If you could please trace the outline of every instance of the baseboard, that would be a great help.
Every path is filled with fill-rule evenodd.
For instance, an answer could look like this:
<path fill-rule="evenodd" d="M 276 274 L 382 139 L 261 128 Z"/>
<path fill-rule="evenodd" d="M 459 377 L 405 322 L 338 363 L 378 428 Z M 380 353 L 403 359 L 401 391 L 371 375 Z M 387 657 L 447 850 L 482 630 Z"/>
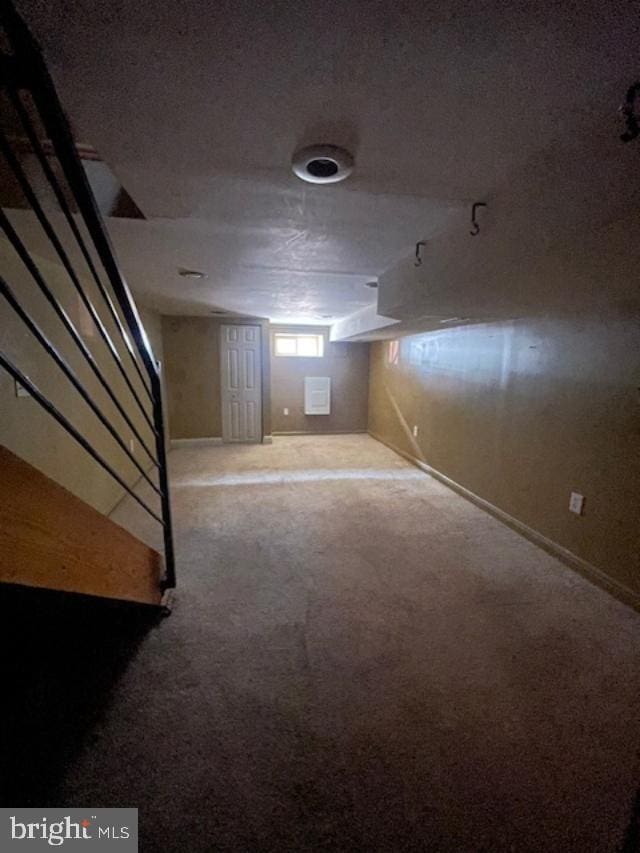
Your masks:
<path fill-rule="evenodd" d="M 369 435 L 392 450 L 423 471 L 502 522 L 551 555 L 556 557 L 594 584 L 608 592 L 624 603 L 640 611 L 640 595 L 622 583 L 612 578 L 600 569 L 544 535 L 468 489 L 432 467 L 373 432 L 369 430 Z"/>
<path fill-rule="evenodd" d="M 212 446 L 217 445 L 221 445 L 225 442 L 222 437 L 205 437 L 201 438 L 172 439 L 170 443 L 171 449 L 194 447 Z M 265 435 L 262 440 L 262 444 L 271 444 L 273 440 L 272 435 Z M 240 444 L 245 442 L 236 442 Z"/>
<path fill-rule="evenodd" d="M 361 429 L 359 430 L 327 430 L 319 431 L 313 430 L 291 431 L 284 432 L 278 431 L 273 431 L 273 436 L 292 436 L 313 435 L 317 436 L 326 435 L 341 435 L 362 434 L 366 434 L 368 430 Z"/>
<path fill-rule="evenodd" d="M 171 439 L 170 444 L 170 449 L 204 446 L 219 445 L 223 443 L 222 437 L 203 437 L 201 438 L 193 438 Z"/>

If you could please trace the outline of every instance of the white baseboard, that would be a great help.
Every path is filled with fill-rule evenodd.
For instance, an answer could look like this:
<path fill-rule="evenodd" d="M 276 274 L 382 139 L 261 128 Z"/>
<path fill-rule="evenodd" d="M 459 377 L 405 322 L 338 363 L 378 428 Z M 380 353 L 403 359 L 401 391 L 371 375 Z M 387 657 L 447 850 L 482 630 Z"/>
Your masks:
<path fill-rule="evenodd" d="M 200 438 L 173 439 L 170 442 L 170 448 L 173 449 L 191 447 L 219 445 L 223 443 L 222 437 L 204 437 Z"/>
<path fill-rule="evenodd" d="M 392 450 L 423 471 L 493 516 L 551 555 L 556 557 L 590 581 L 611 594 L 619 600 L 635 609 L 640 611 L 640 595 L 625 585 L 608 575 L 600 569 L 503 510 L 497 507 L 447 476 L 392 444 L 374 432 L 369 431 L 369 435 Z"/>
<path fill-rule="evenodd" d="M 311 436 L 334 435 L 366 434 L 368 430 L 326 430 L 322 431 L 306 430 L 299 431 L 274 431 L 273 436 L 300 436 L 307 435 Z"/>

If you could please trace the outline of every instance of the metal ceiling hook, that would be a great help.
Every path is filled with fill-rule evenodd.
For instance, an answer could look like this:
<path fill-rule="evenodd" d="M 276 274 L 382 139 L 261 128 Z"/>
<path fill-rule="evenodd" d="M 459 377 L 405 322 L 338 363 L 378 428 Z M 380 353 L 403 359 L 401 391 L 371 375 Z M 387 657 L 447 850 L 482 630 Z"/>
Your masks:
<path fill-rule="evenodd" d="M 619 138 L 624 142 L 629 142 L 640 136 L 640 81 L 629 87 L 624 104 L 621 106 L 620 111 L 625 118 L 627 129 Z"/>
<path fill-rule="evenodd" d="M 474 236 L 478 235 L 480 231 L 480 227 L 477 221 L 477 211 L 479 208 L 483 208 L 487 207 L 487 203 L 477 202 L 472 205 L 472 213 L 471 217 L 472 227 L 473 230 L 470 231 L 470 235 Z"/>

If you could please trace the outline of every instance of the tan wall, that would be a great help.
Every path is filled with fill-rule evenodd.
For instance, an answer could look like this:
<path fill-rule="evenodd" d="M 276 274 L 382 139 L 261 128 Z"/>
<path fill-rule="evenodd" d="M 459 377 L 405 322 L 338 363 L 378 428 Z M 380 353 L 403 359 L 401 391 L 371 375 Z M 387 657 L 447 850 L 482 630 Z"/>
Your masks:
<path fill-rule="evenodd" d="M 165 372 L 163 339 L 162 330 L 162 315 L 151 309 L 143 306 L 138 306 L 139 315 L 146 332 L 155 358 L 160 364 L 160 372 L 163 407 L 164 431 L 167 452 L 169 439 L 167 390 Z"/>
<path fill-rule="evenodd" d="M 164 356 L 164 373 L 167 391 L 169 430 L 172 439 L 206 438 L 220 437 L 222 433 L 220 390 L 220 326 L 225 322 L 251 323 L 262 326 L 263 356 L 263 428 L 265 436 L 271 432 L 269 395 L 270 391 L 268 347 L 268 326 L 266 322 L 254 319 L 236 319 L 224 321 L 217 318 L 178 316 L 163 316 L 162 329 Z"/>
<path fill-rule="evenodd" d="M 215 319 L 203 317 L 174 317 L 164 316 L 162 322 L 165 374 L 170 435 L 173 439 L 215 437 L 221 436 L 219 334 L 219 322 Z"/>
<path fill-rule="evenodd" d="M 162 316 L 156 312 L 143 306 L 138 306 L 140 318 L 144 327 L 155 357 L 158 360 L 163 364 L 164 358 L 162 332 Z"/>
<path fill-rule="evenodd" d="M 389 342 L 372 344 L 369 431 L 422 461 L 595 566 L 631 590 L 640 593 L 640 482 L 639 379 L 640 327 L 633 321 L 564 320 L 503 322 L 414 335 L 400 340 L 398 364 L 388 364 Z M 571 490 L 586 496 L 585 513 L 581 518 L 567 511 Z M 418 425 L 418 438 L 412 438 L 412 426 Z"/>
<path fill-rule="evenodd" d="M 0 420 L 0 443 L 103 513 L 108 513 L 124 494 L 122 489 L 31 397 L 16 397 L 13 381 L 5 371 L 0 370 L 1 415 Z M 72 422 L 129 484 L 135 483 L 140 474 L 58 368 L 46 355 L 3 299 L 0 306 L 0 344 L 11 358 Z M 0 238 L 0 262 L 4 275 L 19 300 L 69 363 L 87 389 L 127 443 L 133 434 L 103 390 L 52 310 L 41 295 L 6 240 Z M 119 399 L 126 402 L 125 407 L 149 445 L 151 450 L 155 451 L 150 432 L 137 410 L 124 382 L 61 266 L 34 256 L 41 272 L 77 326 Z M 136 441 L 135 455 L 145 469 L 149 464 L 148 458 Z M 95 304 L 99 306 L 99 297 L 91 280 L 83 282 Z M 116 341 L 115 329 L 101 312 L 110 333 Z M 142 394 L 137 377 L 131 368 L 132 380 Z M 157 322 L 151 313 L 145 312 L 146 321 Z M 122 347 L 123 362 L 128 357 Z"/>
<path fill-rule="evenodd" d="M 301 432 L 313 433 L 352 432 L 365 431 L 367 427 L 367 417 L 369 345 L 365 343 L 329 343 L 327 327 L 317 327 L 271 326 L 271 333 L 296 331 L 321 333 L 325 334 L 324 357 L 318 358 L 278 357 L 272 354 L 272 426 L 274 433 Z M 331 415 L 304 415 L 304 380 L 305 376 L 329 376 L 331 380 Z M 289 416 L 283 414 L 283 408 L 288 408 Z"/>

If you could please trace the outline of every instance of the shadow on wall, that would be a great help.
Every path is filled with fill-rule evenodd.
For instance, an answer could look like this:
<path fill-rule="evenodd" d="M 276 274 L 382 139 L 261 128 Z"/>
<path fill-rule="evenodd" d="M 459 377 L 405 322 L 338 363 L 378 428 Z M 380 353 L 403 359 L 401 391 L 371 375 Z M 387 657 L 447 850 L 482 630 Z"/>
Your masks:
<path fill-rule="evenodd" d="M 2 584 L 0 592 L 2 663 L 0 667 L 0 683 L 4 686 L 0 730 L 0 798 L 2 802 L 31 807 L 60 806 L 58 795 L 66 769 L 91 742 L 92 734 L 105 712 L 109 697 L 145 635 L 159 617 L 153 608 L 104 599 Z"/>

